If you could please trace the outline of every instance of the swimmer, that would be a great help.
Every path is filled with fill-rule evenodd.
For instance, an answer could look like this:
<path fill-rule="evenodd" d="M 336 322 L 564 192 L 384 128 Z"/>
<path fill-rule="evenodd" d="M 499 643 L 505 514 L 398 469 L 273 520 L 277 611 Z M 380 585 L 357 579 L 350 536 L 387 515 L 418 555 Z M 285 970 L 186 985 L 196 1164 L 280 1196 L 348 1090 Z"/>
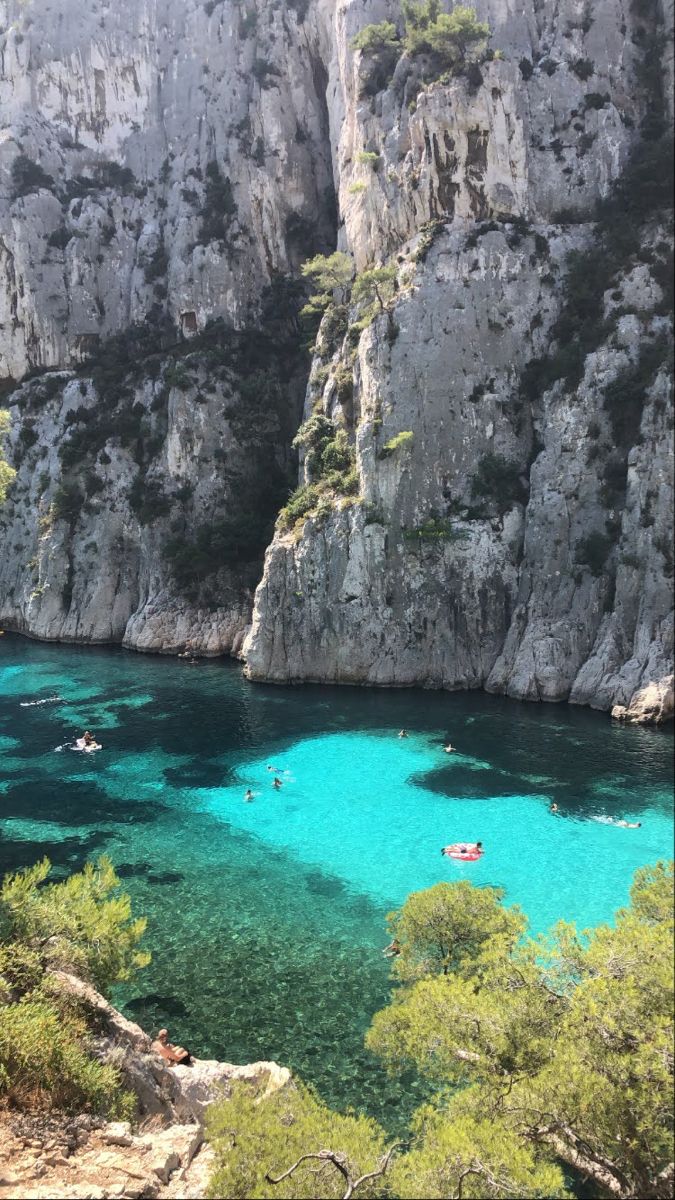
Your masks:
<path fill-rule="evenodd" d="M 390 958 L 400 955 L 401 951 L 401 946 L 397 939 L 393 939 L 391 943 L 382 951 L 383 956 Z"/>
<path fill-rule="evenodd" d="M 44 699 L 27 702 L 20 702 L 20 707 L 26 707 L 41 706 L 52 703 L 60 702 L 63 698 L 57 695 L 56 695 Z"/>
<path fill-rule="evenodd" d="M 629 822 L 625 820 L 619 820 L 614 822 L 617 826 L 625 828 L 641 828 L 641 822 Z"/>
<path fill-rule="evenodd" d="M 248 789 L 245 794 L 244 798 L 245 802 L 250 802 L 254 800 L 254 794 L 252 790 Z"/>
<path fill-rule="evenodd" d="M 447 754 L 453 753 L 455 751 L 455 747 L 450 743 L 447 744 L 449 745 L 444 746 L 444 752 Z"/>
<path fill-rule="evenodd" d="M 408 737 L 408 733 L 406 729 L 401 729 L 398 735 L 399 739 L 406 738 Z"/>
<path fill-rule="evenodd" d="M 281 769 L 277 767 L 272 765 L 268 765 L 267 768 L 268 771 L 280 773 Z"/>
<path fill-rule="evenodd" d="M 552 802 L 549 807 L 549 812 L 552 814 L 556 814 L 559 812 L 558 805 L 554 802 Z"/>
<path fill-rule="evenodd" d="M 272 785 L 275 790 L 279 790 L 283 785 L 281 780 L 276 776 L 273 781 Z"/>

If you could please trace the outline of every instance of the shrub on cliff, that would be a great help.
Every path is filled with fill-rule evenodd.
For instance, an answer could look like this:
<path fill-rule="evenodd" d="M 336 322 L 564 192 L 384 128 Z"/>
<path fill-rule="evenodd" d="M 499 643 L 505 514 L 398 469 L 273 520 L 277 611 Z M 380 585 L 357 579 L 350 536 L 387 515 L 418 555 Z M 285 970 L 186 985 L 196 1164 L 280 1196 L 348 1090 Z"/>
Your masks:
<path fill-rule="evenodd" d="M 214 241 L 227 242 L 232 222 L 237 213 L 237 206 L 231 182 L 227 177 L 223 176 L 219 165 L 214 159 L 206 166 L 205 196 L 200 212 L 201 222 L 197 241 L 204 246 Z"/>
<path fill-rule="evenodd" d="M 330 1113 L 312 1093 L 291 1086 L 267 1101 L 238 1092 L 211 1111 L 210 1131 L 218 1165 L 208 1194 L 258 1198 L 364 1196 L 492 1198 L 569 1196 L 558 1162 L 567 1163 L 592 1182 L 597 1196 L 663 1198 L 672 1192 L 673 866 L 660 863 L 636 872 L 629 908 L 618 911 L 615 923 L 583 935 L 561 922 L 547 938 L 525 939 L 526 920 L 517 908 L 504 909 L 500 889 L 442 883 L 412 896 L 388 921 L 401 950 L 393 962 L 397 987 L 390 1003 L 373 1021 L 366 1044 L 397 1076 L 412 1071 L 428 1084 L 432 1099 L 416 1113 L 404 1145 L 386 1147 L 385 1133 L 370 1120 Z"/>
<path fill-rule="evenodd" d="M 55 186 L 54 179 L 37 163 L 24 154 L 20 154 L 13 162 L 11 171 L 12 185 L 12 199 L 16 200 L 42 189 L 53 191 Z"/>
<path fill-rule="evenodd" d="M 361 67 L 363 94 L 371 95 L 387 86 L 399 58 L 404 55 L 411 66 L 416 65 L 422 82 L 429 83 L 447 74 L 467 74 L 471 77 L 480 61 L 485 57 L 490 30 L 487 24 L 478 21 L 475 9 L 459 4 L 449 13 L 441 11 L 440 0 L 423 0 L 419 3 L 403 0 L 403 36 L 390 21 L 366 26 L 352 39 L 352 48 L 361 52 L 368 64 Z"/>
<path fill-rule="evenodd" d="M 5 501 L 8 489 L 14 478 L 15 478 L 16 472 L 5 459 L 3 451 L 3 441 L 9 431 L 10 423 L 9 411 L 5 409 L 0 409 L 0 505 Z"/>
<path fill-rule="evenodd" d="M 500 515 L 509 510 L 514 503 L 524 503 L 526 499 L 526 490 L 521 480 L 521 468 L 517 462 L 507 459 L 502 455 L 490 452 L 482 456 L 472 480 L 472 496 L 477 498 L 496 508 Z"/>
<path fill-rule="evenodd" d="M 120 892 L 120 883 L 108 859 L 103 858 L 62 882 L 48 884 L 50 865 L 47 859 L 33 867 L 5 877 L 0 890 L 0 1099 L 18 1108 L 55 1107 L 72 1112 L 85 1110 L 112 1116 L 130 1115 L 134 1100 L 122 1090 L 117 1071 L 94 1060 L 86 1012 L 60 990 L 54 971 L 61 969 L 75 973 L 101 990 L 127 978 L 150 959 L 137 949 L 146 921 L 132 919 L 129 897 Z"/>

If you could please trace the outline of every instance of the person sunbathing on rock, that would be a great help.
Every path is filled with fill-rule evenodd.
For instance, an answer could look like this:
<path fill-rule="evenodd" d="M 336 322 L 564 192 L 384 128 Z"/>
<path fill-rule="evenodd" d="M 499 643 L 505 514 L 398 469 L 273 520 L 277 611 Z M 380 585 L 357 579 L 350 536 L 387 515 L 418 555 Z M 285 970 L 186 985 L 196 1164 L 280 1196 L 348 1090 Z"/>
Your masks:
<path fill-rule="evenodd" d="M 171 1065 L 191 1065 L 191 1056 L 189 1051 L 182 1047 L 176 1046 L 168 1041 L 168 1029 L 161 1029 L 158 1033 L 156 1040 L 152 1042 L 152 1050 L 160 1056 Z"/>

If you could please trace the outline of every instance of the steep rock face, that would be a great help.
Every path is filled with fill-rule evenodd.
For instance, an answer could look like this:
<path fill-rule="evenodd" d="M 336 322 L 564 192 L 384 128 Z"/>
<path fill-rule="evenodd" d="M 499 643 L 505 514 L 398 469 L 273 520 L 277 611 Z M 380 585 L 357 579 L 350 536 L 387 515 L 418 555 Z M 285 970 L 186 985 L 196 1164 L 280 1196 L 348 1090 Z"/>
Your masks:
<path fill-rule="evenodd" d="M 359 501 L 338 500 L 333 515 L 322 509 L 278 535 L 268 553 L 244 654 L 250 678 L 486 687 L 525 699 L 566 700 L 609 708 L 673 669 L 672 559 L 669 538 L 673 454 L 667 352 L 641 378 L 642 348 L 668 337 L 667 228 L 643 228 L 641 252 L 619 255 L 587 321 L 598 326 L 576 373 L 563 365 L 553 386 L 529 384 L 528 367 L 585 338 L 584 328 L 564 341 L 564 323 L 581 303 L 579 273 L 566 282 L 570 251 L 594 271 L 594 209 L 629 167 L 640 137 L 633 130 L 664 101 L 657 64 L 645 60 L 645 39 L 635 7 L 605 4 L 584 15 L 574 5 L 531 13 L 483 10 L 507 59 L 483 66 L 481 84 L 458 78 L 423 88 L 401 60 L 387 89 L 367 98 L 362 64 L 344 63 L 345 93 L 350 101 L 340 139 L 340 204 L 345 216 L 344 241 L 360 266 L 396 253 L 399 295 L 362 336 L 356 357 L 348 341 L 314 375 L 328 380 L 320 394 L 310 387 L 304 416 L 319 412 L 353 431 L 360 485 Z M 345 374 L 353 374 L 353 398 L 341 405 Z M 405 437 L 391 454 L 391 438 Z"/>
<path fill-rule="evenodd" d="M 86 10 L 0 0 L 0 93 L 5 125 L 0 134 L 0 374 L 50 370 L 14 391 L 9 448 L 18 475 L 0 519 L 0 621 L 45 638 L 118 641 L 148 650 L 239 651 L 254 608 L 243 651 L 251 678 L 485 687 L 528 698 L 565 699 L 608 708 L 667 673 L 672 644 L 667 508 L 672 497 L 665 354 L 642 354 L 668 336 L 664 285 L 668 234 L 658 212 L 608 273 L 591 318 L 578 319 L 579 281 L 568 254 L 593 255 L 595 208 L 630 168 L 648 122 L 672 103 L 672 59 L 654 37 L 670 6 L 626 0 L 521 4 L 477 0 L 477 16 L 491 25 L 493 57 L 471 70 L 423 84 L 420 65 L 403 56 L 375 81 L 373 60 L 351 48 L 353 36 L 369 22 L 401 21 L 399 0 L 285 0 L 280 4 L 123 3 Z M 362 270 L 375 262 L 398 267 L 397 292 L 374 321 L 352 304 L 347 336 L 324 323 L 305 401 L 305 419 L 319 412 L 348 434 L 358 475 L 358 496 L 327 489 L 303 522 L 278 527 L 253 605 L 265 541 L 292 479 L 290 443 L 299 422 L 306 376 L 294 281 L 304 258 L 336 245 Z M 571 311 L 584 349 L 579 369 L 531 373 L 532 363 L 569 356 Z M 640 409 L 624 429 L 606 397 L 613 386 L 614 404 Z"/>
<path fill-rule="evenodd" d="M 307 370 L 294 314 L 299 306 L 290 281 L 306 253 L 328 247 L 334 237 L 333 184 L 319 27 L 290 6 L 183 3 L 79 6 L 70 2 L 26 6 L 12 0 L 0 5 L 0 375 L 18 381 L 29 371 L 60 368 L 13 392 L 11 451 L 18 475 L 1 519 L 0 621 L 50 640 L 122 641 L 140 648 L 175 651 L 188 642 L 205 654 L 236 650 L 248 620 L 265 545 L 289 483 L 289 445 L 298 423 Z"/>

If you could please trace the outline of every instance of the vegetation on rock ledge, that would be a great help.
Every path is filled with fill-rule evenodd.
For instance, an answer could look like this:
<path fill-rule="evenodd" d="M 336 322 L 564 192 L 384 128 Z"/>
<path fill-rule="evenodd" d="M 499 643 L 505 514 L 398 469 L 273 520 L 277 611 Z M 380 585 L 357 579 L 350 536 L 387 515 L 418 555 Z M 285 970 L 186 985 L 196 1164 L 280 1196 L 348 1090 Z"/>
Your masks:
<path fill-rule="evenodd" d="M 31 868 L 5 877 L 0 890 L 0 1102 L 16 1109 L 56 1108 L 73 1113 L 87 1111 L 111 1117 L 130 1116 L 136 1104 L 133 1096 L 123 1091 L 119 1071 L 94 1059 L 86 1011 L 59 987 L 58 970 L 71 972 L 102 990 L 130 977 L 135 970 L 147 964 L 150 956 L 137 950 L 146 922 L 132 919 L 129 897 L 119 891 L 120 883 L 109 860 L 104 858 L 63 882 L 47 883 L 51 867 L 47 859 Z"/>

